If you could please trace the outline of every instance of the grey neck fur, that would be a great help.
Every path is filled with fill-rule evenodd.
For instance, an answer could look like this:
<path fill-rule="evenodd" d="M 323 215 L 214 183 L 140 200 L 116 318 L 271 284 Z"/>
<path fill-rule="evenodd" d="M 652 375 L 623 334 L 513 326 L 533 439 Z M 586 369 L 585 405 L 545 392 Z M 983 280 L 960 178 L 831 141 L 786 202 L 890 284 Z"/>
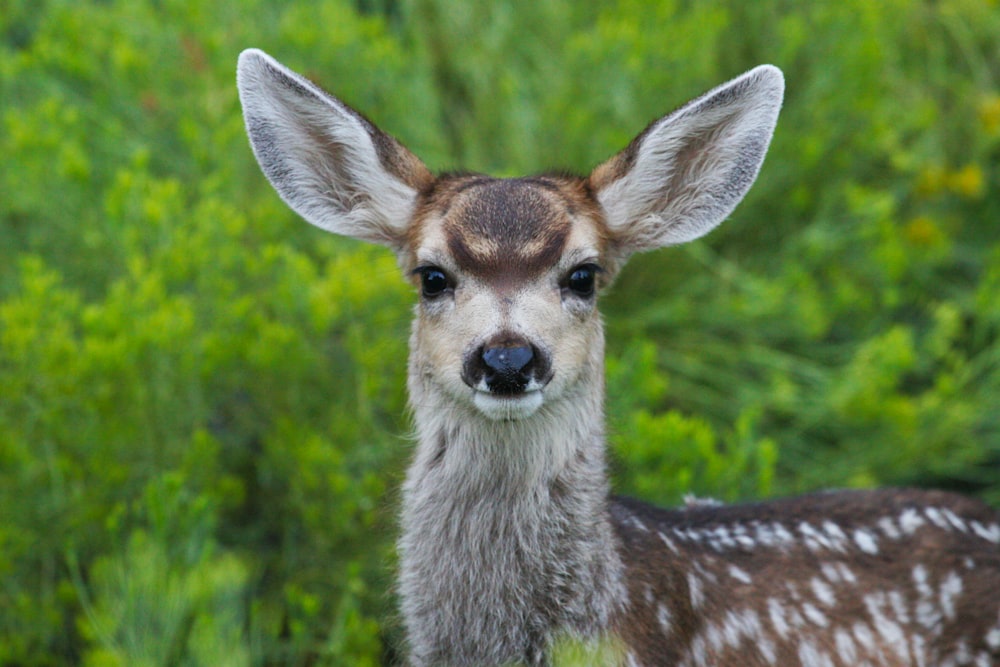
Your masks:
<path fill-rule="evenodd" d="M 419 443 L 403 489 L 402 534 L 399 544 L 402 609 L 410 641 L 410 659 L 416 665 L 540 664 L 546 643 L 560 633 L 593 638 L 601 634 L 624 603 L 623 569 L 607 510 L 608 491 L 604 459 L 602 372 L 579 384 L 580 391 L 522 421 L 493 422 L 470 408 L 459 406 L 436 389 L 430 376 L 419 373 L 411 356 L 410 391 Z"/>

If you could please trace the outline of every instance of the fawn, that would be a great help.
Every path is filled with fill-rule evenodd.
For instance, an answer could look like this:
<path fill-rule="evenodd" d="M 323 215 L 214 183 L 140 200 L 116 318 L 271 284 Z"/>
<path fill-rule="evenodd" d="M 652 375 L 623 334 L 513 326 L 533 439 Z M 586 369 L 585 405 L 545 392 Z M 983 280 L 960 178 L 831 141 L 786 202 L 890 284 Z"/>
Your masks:
<path fill-rule="evenodd" d="M 774 66 L 759 66 L 652 123 L 623 150 L 582 179 L 554 173 L 506 180 L 475 174 L 433 176 L 418 158 L 350 107 L 257 49 L 239 56 L 238 86 L 251 145 L 262 170 L 285 202 L 309 222 L 326 230 L 390 247 L 420 294 L 410 340 L 408 389 L 419 442 L 403 488 L 398 589 L 412 665 L 546 664 L 550 644 L 561 636 L 616 642 L 617 660 L 626 665 L 1000 665 L 1000 527 L 996 511 L 976 501 L 947 493 L 914 490 L 838 491 L 735 507 L 703 502 L 668 511 L 610 495 L 606 472 L 603 408 L 604 338 L 595 299 L 632 253 L 693 240 L 717 226 L 746 194 L 762 164 L 782 104 L 784 77 Z"/>

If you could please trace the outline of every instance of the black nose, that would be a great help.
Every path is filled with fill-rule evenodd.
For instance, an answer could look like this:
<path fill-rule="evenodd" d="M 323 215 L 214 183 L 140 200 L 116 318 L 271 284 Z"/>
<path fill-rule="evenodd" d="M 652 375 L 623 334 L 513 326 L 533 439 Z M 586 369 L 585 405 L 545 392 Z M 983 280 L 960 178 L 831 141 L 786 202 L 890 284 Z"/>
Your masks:
<path fill-rule="evenodd" d="M 516 345 L 512 346 L 500 346 L 484 347 L 480 356 L 483 366 L 483 378 L 490 391 L 499 394 L 516 394 L 522 392 L 528 383 L 535 356 L 531 347 L 526 345 Z"/>
<path fill-rule="evenodd" d="M 539 369 L 539 351 L 521 337 L 505 335 L 497 337 L 472 352 L 465 359 L 462 376 L 464 381 L 471 387 L 480 389 L 484 383 L 490 392 L 503 395 L 513 395 L 522 393 Z"/>
<path fill-rule="evenodd" d="M 482 353 L 482 359 L 486 366 L 496 372 L 501 374 L 520 373 L 530 364 L 534 357 L 532 349 L 527 346 L 515 346 L 513 347 L 495 347 L 485 348 Z"/>

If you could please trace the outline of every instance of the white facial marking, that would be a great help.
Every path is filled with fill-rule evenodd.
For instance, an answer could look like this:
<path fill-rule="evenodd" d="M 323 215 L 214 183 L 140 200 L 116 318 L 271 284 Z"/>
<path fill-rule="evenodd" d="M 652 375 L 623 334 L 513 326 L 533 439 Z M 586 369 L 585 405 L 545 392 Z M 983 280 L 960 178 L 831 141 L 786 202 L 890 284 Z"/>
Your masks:
<path fill-rule="evenodd" d="M 495 394 L 487 390 L 475 390 L 473 396 L 474 405 L 485 416 L 496 421 L 523 419 L 533 415 L 543 404 L 543 395 L 541 390 L 537 388 L 533 390 L 529 388 L 525 393 L 514 396 L 504 396 Z"/>

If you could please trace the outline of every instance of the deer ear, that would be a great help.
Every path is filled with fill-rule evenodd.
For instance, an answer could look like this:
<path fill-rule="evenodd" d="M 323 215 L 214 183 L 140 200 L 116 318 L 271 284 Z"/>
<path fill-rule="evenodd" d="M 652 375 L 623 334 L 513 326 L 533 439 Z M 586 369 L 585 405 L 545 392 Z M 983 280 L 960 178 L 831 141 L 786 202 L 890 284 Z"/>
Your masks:
<path fill-rule="evenodd" d="M 237 71 L 237 83 L 248 135 L 255 155 L 264 173 L 285 202 L 307 221 L 328 231 L 401 249 L 418 192 L 432 182 L 432 176 L 422 162 L 389 135 L 382 132 L 359 113 L 259 50 L 249 49 L 240 54 Z"/>
<path fill-rule="evenodd" d="M 613 246 L 622 262 L 630 253 L 691 241 L 709 232 L 731 213 L 756 178 L 772 136 L 783 97 L 784 81 L 780 69 L 766 65 L 758 67 L 723 85 L 654 122 L 623 151 L 596 168 L 590 176 L 590 184 L 605 212 Z"/>

